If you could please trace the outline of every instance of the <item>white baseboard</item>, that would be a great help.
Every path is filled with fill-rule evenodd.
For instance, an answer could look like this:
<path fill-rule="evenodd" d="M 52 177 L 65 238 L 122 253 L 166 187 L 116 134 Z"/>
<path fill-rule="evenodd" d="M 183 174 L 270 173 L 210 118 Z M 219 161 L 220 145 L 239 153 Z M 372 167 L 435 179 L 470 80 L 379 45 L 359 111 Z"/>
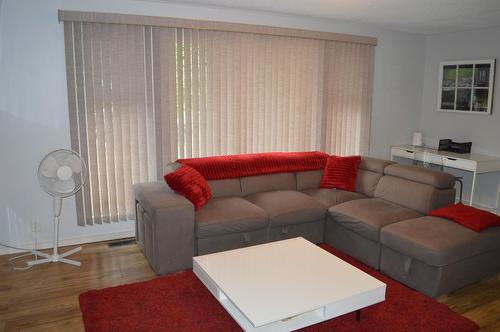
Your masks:
<path fill-rule="evenodd" d="M 135 231 L 133 230 L 131 231 L 127 231 L 110 233 L 98 234 L 100 235 L 84 236 L 74 237 L 60 240 L 60 247 L 90 243 L 97 242 L 120 239 L 126 238 L 135 237 Z M 18 250 L 0 246 L 0 255 L 14 254 L 15 253 L 23 252 L 25 250 Z M 54 242 L 50 241 L 46 241 L 44 242 L 39 242 L 36 249 L 45 249 L 52 248 Z M 12 246 L 23 248 L 32 248 L 34 244 L 32 243 L 27 243 L 25 244 L 17 244 Z"/>

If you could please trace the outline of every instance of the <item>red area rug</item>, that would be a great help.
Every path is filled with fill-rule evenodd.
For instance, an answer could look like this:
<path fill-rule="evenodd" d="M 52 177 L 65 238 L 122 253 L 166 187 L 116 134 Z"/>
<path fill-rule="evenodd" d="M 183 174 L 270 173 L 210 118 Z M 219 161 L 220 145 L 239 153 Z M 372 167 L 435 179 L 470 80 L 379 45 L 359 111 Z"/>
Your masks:
<path fill-rule="evenodd" d="M 242 331 L 237 324 L 191 271 L 183 271 L 147 281 L 99 290 L 94 290 L 81 294 L 79 299 L 86 331 Z M 475 331 L 479 329 L 478 325 L 454 312 L 444 305 L 418 292 L 414 291 L 365 265 L 326 245 L 321 245 L 321 247 L 387 284 L 386 301 L 362 310 L 361 321 L 356 323 L 354 312 L 306 328 L 300 331 L 454 331 Z"/>

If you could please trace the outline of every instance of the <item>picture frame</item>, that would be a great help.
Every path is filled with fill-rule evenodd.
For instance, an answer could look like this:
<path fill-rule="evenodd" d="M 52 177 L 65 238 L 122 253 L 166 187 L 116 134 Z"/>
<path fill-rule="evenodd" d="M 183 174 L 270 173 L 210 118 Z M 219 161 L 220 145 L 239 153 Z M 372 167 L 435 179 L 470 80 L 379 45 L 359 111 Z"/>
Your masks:
<path fill-rule="evenodd" d="M 492 111 L 492 104 L 494 89 L 495 59 L 488 59 L 484 60 L 473 60 L 440 62 L 439 67 L 439 75 L 437 111 L 470 114 L 491 115 Z"/>

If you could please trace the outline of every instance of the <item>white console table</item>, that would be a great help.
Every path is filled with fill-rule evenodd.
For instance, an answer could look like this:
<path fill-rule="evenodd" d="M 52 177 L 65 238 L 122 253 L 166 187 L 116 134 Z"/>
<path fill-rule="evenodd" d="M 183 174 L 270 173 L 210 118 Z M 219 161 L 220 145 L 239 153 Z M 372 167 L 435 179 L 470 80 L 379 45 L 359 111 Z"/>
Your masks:
<path fill-rule="evenodd" d="M 469 154 L 462 154 L 445 151 L 441 151 L 432 148 L 409 145 L 391 146 L 391 160 L 394 160 L 394 156 L 413 160 L 414 163 L 420 162 L 438 165 L 442 167 L 448 167 L 473 172 L 470 199 L 470 206 L 473 202 L 476 183 L 476 177 L 480 174 L 494 172 L 500 172 L 500 158 L 492 156 L 471 153 Z M 498 203 L 500 196 L 500 180 L 497 187 L 497 192 L 495 206 L 495 210 L 498 210 Z"/>

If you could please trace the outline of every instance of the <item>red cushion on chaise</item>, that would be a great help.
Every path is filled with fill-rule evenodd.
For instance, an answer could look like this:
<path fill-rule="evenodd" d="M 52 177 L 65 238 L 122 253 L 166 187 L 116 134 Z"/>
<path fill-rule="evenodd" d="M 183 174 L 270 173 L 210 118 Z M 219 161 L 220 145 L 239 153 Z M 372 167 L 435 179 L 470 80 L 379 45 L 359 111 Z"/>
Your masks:
<path fill-rule="evenodd" d="M 500 226 L 500 216 L 493 213 L 462 204 L 463 203 L 459 203 L 434 210 L 428 213 L 429 216 L 439 217 L 451 220 L 461 225 L 477 232 L 479 232 L 486 228 L 496 226 Z"/>

